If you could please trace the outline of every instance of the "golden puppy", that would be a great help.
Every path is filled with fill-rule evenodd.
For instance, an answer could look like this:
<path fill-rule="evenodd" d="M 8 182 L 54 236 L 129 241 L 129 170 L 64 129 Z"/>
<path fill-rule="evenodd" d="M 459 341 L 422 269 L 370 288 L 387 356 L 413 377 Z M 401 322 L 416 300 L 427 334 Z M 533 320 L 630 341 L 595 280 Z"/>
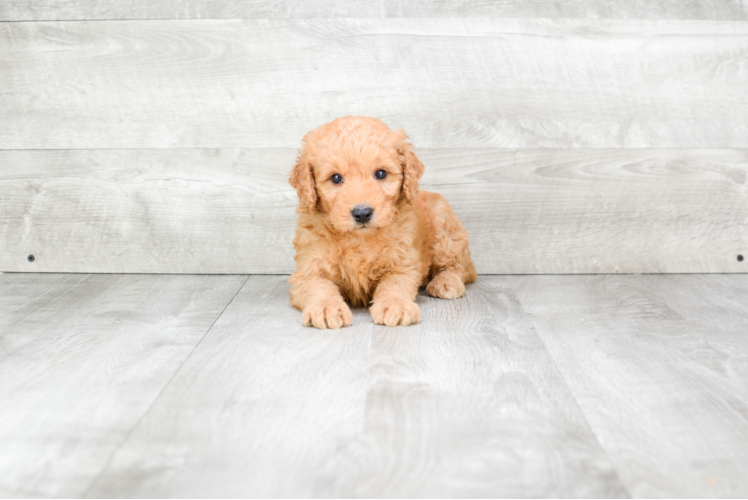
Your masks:
<path fill-rule="evenodd" d="M 433 297 L 452 299 L 465 295 L 465 284 L 476 280 L 476 271 L 470 256 L 467 233 L 445 199 L 439 194 L 418 190 L 418 182 L 425 168 L 415 155 L 404 131 L 393 132 L 381 120 L 365 117 L 343 117 L 309 132 L 303 139 L 304 144 L 289 181 L 299 195 L 298 220 L 294 242 L 297 268 L 289 280 L 291 304 L 303 312 L 303 323 L 307 326 L 336 329 L 351 324 L 352 314 L 348 305 L 369 305 L 373 322 L 389 326 L 408 325 L 420 322 L 420 310 L 415 301 L 420 286 L 426 285 L 426 292 Z"/>

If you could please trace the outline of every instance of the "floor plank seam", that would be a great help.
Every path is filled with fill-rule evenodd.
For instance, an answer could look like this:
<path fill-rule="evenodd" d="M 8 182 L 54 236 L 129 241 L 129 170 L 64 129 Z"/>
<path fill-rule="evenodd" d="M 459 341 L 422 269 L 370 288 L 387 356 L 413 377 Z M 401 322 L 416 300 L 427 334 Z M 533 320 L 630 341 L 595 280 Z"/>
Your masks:
<path fill-rule="evenodd" d="M 90 492 L 107 469 L 115 456 L 132 435 L 159 400 L 164 392 L 171 384 L 177 375 L 182 369 L 185 364 L 192 356 L 234 300 L 244 287 L 251 276 L 247 275 L 246 279 L 238 288 L 236 292 L 217 316 L 211 325 L 207 328 L 205 333 L 182 362 L 169 379 L 164 385 L 148 407 L 133 425 L 123 438 L 117 447 L 112 452 L 107 459 L 99 472 L 82 492 L 78 498 L 86 498 Z"/>
<path fill-rule="evenodd" d="M 569 384 L 565 373 L 559 365 L 551 349 L 550 350 L 535 324 L 534 316 L 525 310 L 524 312 L 532 323 L 532 329 L 542 345 L 551 360 L 559 375 L 561 381 L 571 396 L 580 416 L 584 419 L 584 424 L 594 438 L 604 455 L 610 463 L 618 483 L 629 499 L 634 497 L 626 484 L 622 479 L 617 464 L 602 443 L 599 436 L 590 423 L 586 414 L 579 403 L 576 393 Z"/>

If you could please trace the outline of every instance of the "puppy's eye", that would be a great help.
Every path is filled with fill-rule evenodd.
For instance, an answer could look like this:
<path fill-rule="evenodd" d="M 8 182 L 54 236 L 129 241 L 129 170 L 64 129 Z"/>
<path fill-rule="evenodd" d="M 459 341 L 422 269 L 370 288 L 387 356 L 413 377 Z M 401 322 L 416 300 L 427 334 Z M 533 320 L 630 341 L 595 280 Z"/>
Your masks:
<path fill-rule="evenodd" d="M 376 170 L 375 177 L 380 180 L 386 178 L 387 174 L 388 173 L 384 170 L 378 170 L 377 172 Z"/>
<path fill-rule="evenodd" d="M 343 180 L 342 176 L 338 174 L 333 174 L 330 179 L 333 183 L 338 184 L 342 182 Z"/>

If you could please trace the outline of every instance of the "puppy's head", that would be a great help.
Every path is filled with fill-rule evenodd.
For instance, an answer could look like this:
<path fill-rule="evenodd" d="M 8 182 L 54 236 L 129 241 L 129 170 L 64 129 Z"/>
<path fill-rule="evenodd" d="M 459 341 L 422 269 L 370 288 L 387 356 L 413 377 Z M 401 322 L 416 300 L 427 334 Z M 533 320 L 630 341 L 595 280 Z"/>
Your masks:
<path fill-rule="evenodd" d="M 391 224 L 401 203 L 415 203 L 418 187 L 418 182 L 424 171 L 424 166 L 415 155 L 403 130 L 393 131 L 378 119 L 363 117 L 344 117 L 309 132 L 303 139 L 304 144 L 290 178 L 289 182 L 298 191 L 301 212 L 323 216 L 330 227 L 339 233 L 380 228 Z"/>

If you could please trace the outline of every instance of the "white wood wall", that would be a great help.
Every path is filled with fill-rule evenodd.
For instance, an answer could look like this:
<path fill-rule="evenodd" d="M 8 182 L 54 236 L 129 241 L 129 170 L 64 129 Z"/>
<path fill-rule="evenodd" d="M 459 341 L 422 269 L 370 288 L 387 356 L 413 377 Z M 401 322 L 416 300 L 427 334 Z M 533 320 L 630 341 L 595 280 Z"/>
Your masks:
<path fill-rule="evenodd" d="M 408 132 L 427 168 L 423 187 L 446 194 L 468 230 L 479 273 L 748 272 L 748 2 L 740 0 L 617 2 L 608 0 L 471 2 L 362 2 L 186 1 L 154 2 L 0 1 L 0 271 L 206 273 L 287 273 L 293 270 L 292 240 L 296 196 L 286 181 L 303 133 L 320 124 L 348 114 L 372 115 Z"/>

